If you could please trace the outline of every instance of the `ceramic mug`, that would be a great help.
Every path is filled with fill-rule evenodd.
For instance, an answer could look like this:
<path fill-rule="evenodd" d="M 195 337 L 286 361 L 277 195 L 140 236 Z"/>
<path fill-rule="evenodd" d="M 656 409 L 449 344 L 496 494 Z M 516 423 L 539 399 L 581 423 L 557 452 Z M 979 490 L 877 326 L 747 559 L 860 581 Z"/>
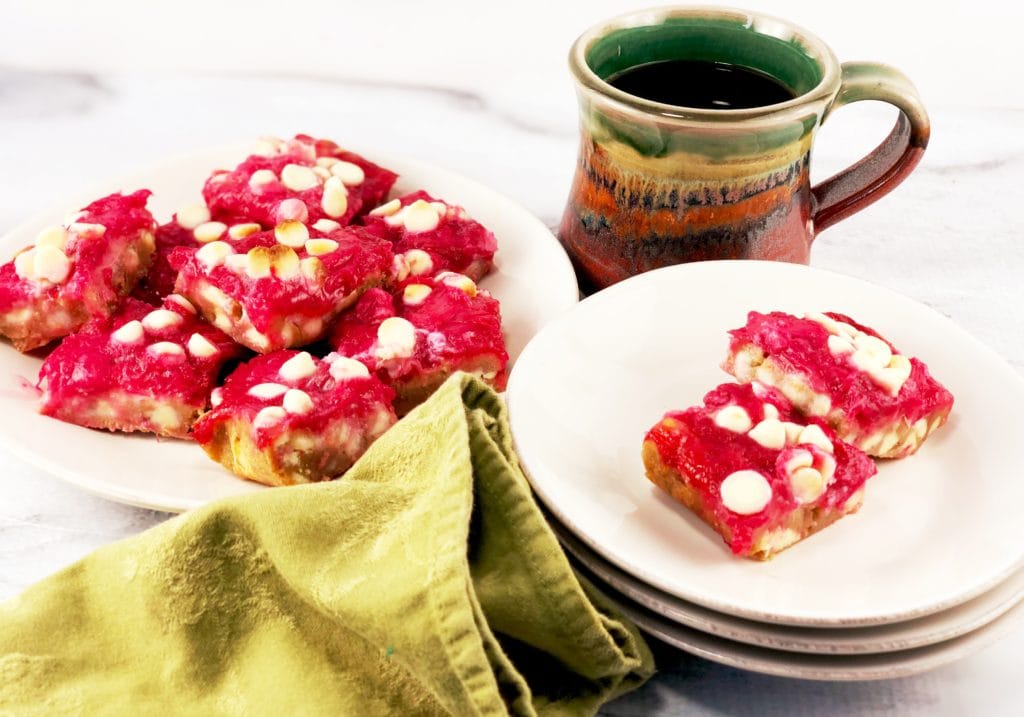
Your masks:
<path fill-rule="evenodd" d="M 915 87 L 902 73 L 885 65 L 861 62 L 840 64 L 831 49 L 815 36 L 783 20 L 744 11 L 681 7 L 646 11 L 622 16 L 588 30 L 575 43 L 569 55 L 581 112 L 581 142 L 577 169 L 559 233 L 586 289 L 601 288 L 638 273 L 676 263 L 712 259 L 767 259 L 807 264 L 815 234 L 881 198 L 903 180 L 919 162 L 929 139 L 930 123 Z M 622 92 L 605 79 L 627 68 L 661 60 L 699 60 L 728 63 L 761 70 L 785 85 L 796 97 L 781 103 L 747 109 L 694 109 L 659 103 Z M 879 100 L 893 104 L 901 111 L 893 131 L 872 153 L 854 165 L 812 188 L 809 181 L 810 150 L 817 128 L 838 107 L 861 100 Z"/>

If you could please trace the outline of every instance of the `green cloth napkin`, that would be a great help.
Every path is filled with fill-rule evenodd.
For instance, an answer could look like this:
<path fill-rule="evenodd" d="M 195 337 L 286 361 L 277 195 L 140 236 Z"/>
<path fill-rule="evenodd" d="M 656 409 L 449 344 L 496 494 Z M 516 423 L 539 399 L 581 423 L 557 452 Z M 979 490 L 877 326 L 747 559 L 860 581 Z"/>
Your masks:
<path fill-rule="evenodd" d="M 217 502 L 171 520 L 136 537 L 107 546 L 0 606 L 0 714 L 223 715 L 578 715 L 595 713 L 601 704 L 642 684 L 654 672 L 652 656 L 636 629 L 576 577 L 539 512 L 514 456 L 503 403 L 486 385 L 460 373 L 377 442 L 344 479 L 331 483 L 272 490 Z"/>

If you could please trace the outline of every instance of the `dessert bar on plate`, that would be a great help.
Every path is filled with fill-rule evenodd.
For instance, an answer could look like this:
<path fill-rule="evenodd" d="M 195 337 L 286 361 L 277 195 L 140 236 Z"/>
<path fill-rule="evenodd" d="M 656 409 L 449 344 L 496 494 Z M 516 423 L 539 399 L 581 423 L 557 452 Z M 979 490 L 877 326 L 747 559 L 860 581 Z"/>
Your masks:
<path fill-rule="evenodd" d="M 861 507 L 865 481 L 877 472 L 874 463 L 860 450 L 838 439 L 832 430 L 813 419 L 804 421 L 780 392 L 757 382 L 748 384 L 723 384 L 706 394 L 703 405 L 669 413 L 646 434 L 642 454 L 648 478 L 694 512 L 720 534 L 735 554 L 763 561 Z"/>
<path fill-rule="evenodd" d="M 801 318 L 781 312 L 762 313 L 750 312 L 745 326 L 731 331 L 729 354 L 723 367 L 741 381 L 757 381 L 777 387 L 803 414 L 823 418 L 840 436 L 875 457 L 897 458 L 913 454 L 929 436 L 946 422 L 953 405 L 953 395 L 932 377 L 924 362 L 900 353 L 874 330 L 838 313 L 810 313 Z"/>
<path fill-rule="evenodd" d="M 180 295 L 169 295 L 160 309 L 130 297 L 116 315 L 95 319 L 78 332 L 66 338 L 45 360 L 40 371 L 39 385 L 42 390 L 41 413 L 86 427 L 128 432 L 139 431 L 186 439 L 193 422 L 209 405 L 210 396 L 225 363 L 241 354 L 241 348 L 222 332 L 198 318 L 194 307 Z"/>
<path fill-rule="evenodd" d="M 499 302 L 465 275 L 442 272 L 432 279 L 423 277 L 409 278 L 393 294 L 377 288 L 366 292 L 353 309 L 342 316 L 332 332 L 331 343 L 339 354 L 361 361 L 397 391 L 396 408 L 399 414 L 404 414 L 423 401 L 453 373 L 460 370 L 477 375 L 499 391 L 505 389 L 508 358 L 502 333 Z"/>
<path fill-rule="evenodd" d="M 240 343 L 260 353 L 313 343 L 323 338 L 335 316 L 357 299 L 364 290 L 389 281 L 393 262 L 391 243 L 370 235 L 358 227 L 339 227 L 335 222 L 320 220 L 310 227 L 297 221 L 282 222 L 274 230 L 232 235 L 237 226 L 220 225 L 221 234 L 197 250 L 180 247 L 171 254 L 171 264 L 179 270 L 175 289 L 190 299 L 205 318 Z"/>
<path fill-rule="evenodd" d="M 423 190 L 401 196 L 373 210 L 362 220 L 369 231 L 393 242 L 396 255 L 398 277 L 403 280 L 407 276 L 433 275 L 443 271 L 451 271 L 468 276 L 478 282 L 492 269 L 497 243 L 494 235 L 480 223 L 471 218 L 463 208 L 434 198 Z"/>
<path fill-rule="evenodd" d="M 363 454 L 370 444 L 398 420 L 391 406 L 394 392 L 368 371 L 362 363 L 332 354 L 322 361 L 305 352 L 284 350 L 255 358 L 237 368 L 213 394 L 213 409 L 201 417 L 194 427 L 194 438 L 211 457 L 239 476 L 268 485 L 287 485 L 327 480 L 340 476 Z"/>
<path fill-rule="evenodd" d="M 203 189 L 203 196 L 214 220 L 227 223 L 256 222 L 268 229 L 286 221 L 315 222 L 320 219 L 328 219 L 346 225 L 382 202 L 397 178 L 396 174 L 369 161 L 357 154 L 345 151 L 329 140 L 315 139 L 307 135 L 299 135 L 288 141 L 271 138 L 261 139 L 253 153 L 233 170 L 217 170 L 209 177 Z"/>
<path fill-rule="evenodd" d="M 91 319 L 110 316 L 145 273 L 155 247 L 154 233 L 156 224 L 146 205 L 150 192 L 141 190 L 129 195 L 114 194 L 95 201 L 69 219 L 65 225 L 48 227 L 36 236 L 34 244 L 19 251 L 13 260 L 0 267 L 0 334 L 9 338 L 19 351 L 28 351 L 75 332 Z"/>

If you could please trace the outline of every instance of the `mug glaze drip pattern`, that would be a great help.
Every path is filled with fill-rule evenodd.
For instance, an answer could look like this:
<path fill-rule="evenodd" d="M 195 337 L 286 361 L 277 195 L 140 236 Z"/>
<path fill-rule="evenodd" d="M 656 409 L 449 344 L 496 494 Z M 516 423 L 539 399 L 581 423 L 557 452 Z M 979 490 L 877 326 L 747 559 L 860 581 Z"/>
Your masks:
<path fill-rule="evenodd" d="M 766 259 L 808 263 L 812 239 L 820 230 L 882 196 L 906 176 L 920 158 L 928 139 L 928 120 L 910 82 L 893 68 L 865 63 L 840 66 L 827 45 L 785 22 L 738 11 L 676 8 L 625 16 L 583 34 L 570 54 L 581 112 L 581 139 L 578 164 L 559 233 L 587 289 L 601 288 L 633 275 L 670 264 L 709 259 Z M 627 67 L 663 59 L 702 59 L 756 67 L 779 79 L 799 96 L 777 105 L 739 110 L 704 110 L 674 107 L 624 94 L 601 79 Z M 864 161 L 814 188 L 809 183 L 810 151 L 815 132 L 830 111 L 858 99 L 880 99 L 897 105 L 903 112 L 890 137 Z"/>

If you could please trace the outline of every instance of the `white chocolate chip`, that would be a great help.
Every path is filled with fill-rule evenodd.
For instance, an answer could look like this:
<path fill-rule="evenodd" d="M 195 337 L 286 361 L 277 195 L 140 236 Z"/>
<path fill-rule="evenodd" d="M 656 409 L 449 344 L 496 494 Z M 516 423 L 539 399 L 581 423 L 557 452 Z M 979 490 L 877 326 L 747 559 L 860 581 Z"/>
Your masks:
<path fill-rule="evenodd" d="M 348 209 L 348 194 L 344 184 L 340 178 L 332 176 L 325 182 L 323 194 L 321 200 L 321 209 L 330 217 L 340 217 L 344 215 Z"/>
<path fill-rule="evenodd" d="M 193 315 L 197 313 L 195 307 L 188 299 L 177 293 L 166 296 L 166 300 L 170 301 Z"/>
<path fill-rule="evenodd" d="M 309 239 L 309 235 L 308 228 L 303 224 L 297 221 L 287 221 L 277 225 L 275 229 L 275 238 L 279 243 L 289 247 L 296 248 L 303 247 Z"/>
<path fill-rule="evenodd" d="M 279 181 L 277 176 L 271 169 L 259 169 L 252 174 L 248 182 L 250 189 L 254 191 L 258 192 L 268 185 Z"/>
<path fill-rule="evenodd" d="M 148 351 L 158 356 L 184 356 L 184 350 L 182 346 L 176 343 L 168 341 L 162 341 L 151 344 L 148 348 Z"/>
<path fill-rule="evenodd" d="M 215 345 L 199 333 L 193 333 L 190 337 L 187 343 L 187 349 L 190 354 L 197 358 L 208 358 L 216 355 L 218 351 Z"/>
<path fill-rule="evenodd" d="M 368 378 L 370 375 L 368 368 L 362 363 L 352 358 L 337 355 L 331 360 L 330 367 L 330 375 L 337 381 L 341 381 L 358 378 Z"/>
<path fill-rule="evenodd" d="M 449 271 L 442 271 L 434 279 L 448 286 L 458 288 L 471 297 L 476 296 L 478 290 L 475 282 L 465 275 Z"/>
<path fill-rule="evenodd" d="M 862 370 L 868 372 L 886 367 L 892 357 L 892 352 L 887 343 L 876 337 L 863 333 L 856 337 L 854 341 L 856 348 L 850 359 L 852 363 Z"/>
<path fill-rule="evenodd" d="M 271 276 L 271 264 L 269 252 L 264 247 L 253 247 L 245 256 L 245 262 L 241 265 L 245 273 L 252 279 L 259 279 Z"/>
<path fill-rule="evenodd" d="M 795 498 L 800 505 L 810 503 L 821 497 L 826 487 L 826 481 L 820 472 L 812 467 L 800 467 L 789 475 L 789 483 Z"/>
<path fill-rule="evenodd" d="M 308 190 L 320 185 L 320 180 L 310 167 L 296 164 L 286 164 L 281 171 L 281 182 L 288 189 L 297 192 Z"/>
<path fill-rule="evenodd" d="M 207 271 L 211 271 L 225 262 L 226 257 L 235 253 L 231 246 L 225 242 L 221 241 L 212 241 L 199 249 L 194 256 L 203 264 Z"/>
<path fill-rule="evenodd" d="M 338 161 L 331 165 L 330 170 L 331 174 L 339 178 L 345 185 L 352 186 L 356 186 L 362 184 L 365 179 L 365 174 L 362 168 L 353 163 L 345 161 Z"/>
<path fill-rule="evenodd" d="M 409 276 L 409 270 L 408 263 L 406 262 L 404 254 L 399 253 L 393 257 L 391 274 L 393 279 L 396 283 L 403 281 Z"/>
<path fill-rule="evenodd" d="M 751 428 L 752 424 L 751 418 L 747 412 L 743 407 L 736 405 L 730 405 L 721 409 L 715 414 L 714 421 L 715 425 L 730 431 L 737 433 L 745 433 Z"/>
<path fill-rule="evenodd" d="M 176 430 L 180 428 L 181 418 L 178 412 L 171 405 L 160 405 L 153 410 L 149 417 L 150 421 L 158 428 L 165 431 Z"/>
<path fill-rule="evenodd" d="M 772 491 L 769 481 L 760 473 L 753 470 L 740 470 L 731 474 L 724 479 L 720 486 L 720 495 L 724 506 L 732 512 L 741 515 L 751 515 L 761 512 L 768 504 L 772 496 Z"/>
<path fill-rule="evenodd" d="M 32 280 L 57 284 L 61 283 L 69 276 L 71 269 L 71 262 L 63 251 L 53 246 L 44 245 L 32 250 L 31 278 Z M 17 272 L 18 266 L 17 261 L 15 267 Z M 30 253 L 24 251 L 22 255 Z"/>
<path fill-rule="evenodd" d="M 403 300 L 405 304 L 414 306 L 422 304 L 425 300 L 432 292 L 431 287 L 423 284 L 408 284 L 403 291 Z"/>
<path fill-rule="evenodd" d="M 53 226 L 44 229 L 37 234 L 35 241 L 35 247 L 47 246 L 51 246 L 62 251 L 65 249 L 66 243 L 69 235 L 66 229 L 61 226 Z"/>
<path fill-rule="evenodd" d="M 318 231 L 324 233 L 330 233 L 341 228 L 341 224 L 331 219 L 321 218 L 311 226 Z"/>
<path fill-rule="evenodd" d="M 279 423 L 284 420 L 287 414 L 283 408 L 278 406 L 268 406 L 261 409 L 256 415 L 253 420 L 253 427 L 257 429 L 269 428 Z"/>
<path fill-rule="evenodd" d="M 208 208 L 205 204 L 195 203 L 181 207 L 175 215 L 175 220 L 179 227 L 189 230 L 193 230 L 199 226 L 211 220 L 211 215 Z"/>
<path fill-rule="evenodd" d="M 313 410 L 314 406 L 312 399 L 306 392 L 299 389 L 290 389 L 284 394 L 283 403 L 283 407 L 288 413 L 295 414 L 306 414 Z"/>
<path fill-rule="evenodd" d="M 785 428 L 781 422 L 776 419 L 766 418 L 753 427 L 747 435 L 756 442 L 766 448 L 777 450 L 783 448 L 786 444 L 786 433 Z"/>
<path fill-rule="evenodd" d="M 317 166 L 330 169 L 329 168 L 340 161 L 337 157 L 326 156 L 317 158 L 315 162 Z"/>
<path fill-rule="evenodd" d="M 289 280 L 298 276 L 301 268 L 299 257 L 293 249 L 289 248 L 274 253 L 271 263 L 276 277 L 282 280 Z"/>
<path fill-rule="evenodd" d="M 800 468 L 812 467 L 814 462 L 814 456 L 809 450 L 797 449 L 792 451 L 790 456 L 783 465 L 783 469 L 786 475 L 791 475 Z"/>
<path fill-rule="evenodd" d="M 311 355 L 307 352 L 300 352 L 285 362 L 279 369 L 279 375 L 284 379 L 290 381 L 298 381 L 309 377 L 315 374 L 316 370 L 316 365 Z"/>
<path fill-rule="evenodd" d="M 267 157 L 272 157 L 281 154 L 284 149 L 285 145 L 284 141 L 276 137 L 269 136 L 258 139 L 252 150 L 252 154 Z"/>
<path fill-rule="evenodd" d="M 106 226 L 96 223 L 86 223 L 76 222 L 69 225 L 68 230 L 73 233 L 82 238 L 93 239 L 102 237 L 106 231 Z"/>
<path fill-rule="evenodd" d="M 223 396 L 223 390 L 221 387 L 217 387 L 211 392 L 210 401 L 212 407 L 215 408 L 222 404 L 224 399 Z"/>
<path fill-rule="evenodd" d="M 829 351 L 833 356 L 837 357 L 854 352 L 855 347 L 852 341 L 847 337 L 842 335 L 830 334 L 827 340 L 827 344 Z"/>
<path fill-rule="evenodd" d="M 772 404 L 768 403 L 764 403 L 762 407 L 763 409 L 763 418 L 768 419 L 779 419 L 779 413 L 776 407 Z"/>
<path fill-rule="evenodd" d="M 180 325 L 184 320 L 181 315 L 173 311 L 166 309 L 156 309 L 142 318 L 141 322 L 144 328 L 149 331 L 156 331 Z"/>
<path fill-rule="evenodd" d="M 36 249 L 30 248 L 21 252 L 15 257 L 14 262 L 16 274 L 22 279 L 27 280 L 34 280 L 34 264 Z"/>
<path fill-rule="evenodd" d="M 193 231 L 194 238 L 199 242 L 206 243 L 219 239 L 227 230 L 227 225 L 221 222 L 207 222 L 197 226 Z"/>
<path fill-rule="evenodd" d="M 928 423 L 927 418 L 922 418 L 913 423 L 912 429 L 915 436 L 918 440 L 924 439 L 928 433 Z"/>
<path fill-rule="evenodd" d="M 834 447 L 832 443 L 828 438 L 821 427 L 815 424 L 810 424 L 802 428 L 796 442 L 799 444 L 809 444 L 814 445 L 829 453 L 834 453 Z"/>
<path fill-rule="evenodd" d="M 125 344 L 137 344 L 143 339 L 144 333 L 143 326 L 141 322 L 137 320 L 132 320 L 124 324 L 111 334 L 112 340 Z"/>
<path fill-rule="evenodd" d="M 802 425 L 787 421 L 782 423 L 786 436 L 786 444 L 793 444 L 797 443 L 800 435 L 804 427 Z"/>
<path fill-rule="evenodd" d="M 436 209 L 424 200 L 417 200 L 403 210 L 403 223 L 407 231 L 411 233 L 418 233 L 435 229 L 439 223 L 440 217 Z"/>
<path fill-rule="evenodd" d="M 308 208 L 304 202 L 296 198 L 288 198 L 280 202 L 276 210 L 275 217 L 277 223 L 281 223 L 294 221 L 304 223 L 308 220 Z"/>
<path fill-rule="evenodd" d="M 395 358 L 404 358 L 412 355 L 416 341 L 415 327 L 406 319 L 399 317 L 389 317 L 382 322 L 378 328 L 377 335 L 377 346 L 374 353 L 378 358 L 384 360 Z"/>
<path fill-rule="evenodd" d="M 332 176 L 330 171 L 326 168 L 320 166 L 312 167 L 312 171 L 321 181 L 325 181 Z"/>
<path fill-rule="evenodd" d="M 845 322 L 839 321 L 818 312 L 806 313 L 803 318 L 820 324 L 831 334 L 843 335 L 852 338 L 860 333 L 856 328 Z"/>
<path fill-rule="evenodd" d="M 231 226 L 228 230 L 228 234 L 231 239 L 237 240 L 245 238 L 257 232 L 261 231 L 262 228 L 258 223 L 242 223 Z"/>
<path fill-rule="evenodd" d="M 400 210 L 402 206 L 400 200 L 396 198 L 376 208 L 369 212 L 369 215 L 374 216 L 391 216 Z"/>
<path fill-rule="evenodd" d="M 903 384 L 908 380 L 912 372 L 912 365 L 909 359 L 900 354 L 894 354 L 891 359 L 888 366 L 872 373 L 871 377 L 893 396 L 897 396 L 902 388 Z"/>
<path fill-rule="evenodd" d="M 225 266 L 235 274 L 242 274 L 248 272 L 250 264 L 248 254 L 233 254 L 225 258 Z"/>
<path fill-rule="evenodd" d="M 318 285 L 322 283 L 324 275 L 324 267 L 322 261 L 316 257 L 307 257 L 300 260 L 300 272 L 311 284 Z"/>
<path fill-rule="evenodd" d="M 810 403 L 807 408 L 807 412 L 813 416 L 826 416 L 831 409 L 831 400 L 828 395 L 812 392 L 812 397 Z"/>
<path fill-rule="evenodd" d="M 283 395 L 289 390 L 287 386 L 281 384 L 270 382 L 266 382 L 252 386 L 247 390 L 248 395 L 264 400 L 271 400 Z"/>
<path fill-rule="evenodd" d="M 320 256 L 332 253 L 338 249 L 338 242 L 330 239 L 322 238 L 309 239 L 305 244 L 305 249 L 307 253 L 313 256 Z"/>
<path fill-rule="evenodd" d="M 408 274 L 415 276 L 428 275 L 433 269 L 433 262 L 429 253 L 420 249 L 411 249 L 403 254 L 403 258 L 408 268 Z"/>

